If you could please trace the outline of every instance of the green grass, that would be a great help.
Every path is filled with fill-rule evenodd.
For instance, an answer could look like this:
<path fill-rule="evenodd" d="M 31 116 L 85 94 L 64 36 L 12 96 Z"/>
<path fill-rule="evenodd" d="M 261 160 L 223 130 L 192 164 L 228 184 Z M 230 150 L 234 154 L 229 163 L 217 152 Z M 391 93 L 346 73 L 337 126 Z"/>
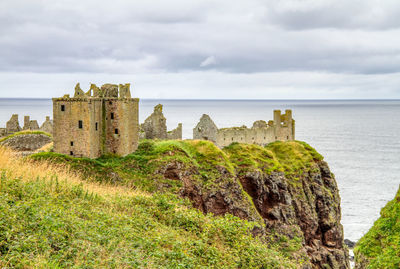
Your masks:
<path fill-rule="evenodd" d="M 354 251 L 357 262 L 367 263 L 368 267 L 366 268 L 400 268 L 400 188 L 392 201 L 388 202 L 386 206 L 381 210 L 380 217 L 374 224 L 372 228 L 360 239 L 356 246 Z"/>
<path fill-rule="evenodd" d="M 320 161 L 324 159 L 316 150 L 304 142 L 298 141 L 284 142 L 278 141 L 268 144 L 267 146 L 263 147 L 257 145 L 233 143 L 222 150 L 228 154 L 231 161 L 236 168 L 238 168 L 241 173 L 244 173 L 248 171 L 259 170 L 265 173 L 278 172 L 284 172 L 289 178 L 293 177 L 297 177 L 302 174 L 305 170 L 313 169 L 315 166 L 315 161 Z"/>
<path fill-rule="evenodd" d="M 293 232 L 294 237 L 288 238 L 278 231 L 260 239 L 254 239 L 249 232 L 256 226 L 264 230 L 264 223 L 253 203 L 252 199 L 243 189 L 238 178 L 246 172 L 259 170 L 264 173 L 281 172 L 294 182 L 304 173 L 312 172 L 316 167 L 316 162 L 322 160 L 322 156 L 306 143 L 297 141 L 272 143 L 264 147 L 253 145 L 234 143 L 227 147 L 220 149 L 208 141 L 164 141 L 142 140 L 136 152 L 123 157 L 109 155 L 97 159 L 77 158 L 50 152 L 34 154 L 28 158 L 37 162 L 48 161 L 58 165 L 66 165 L 72 171 L 82 175 L 83 180 L 144 191 L 154 195 L 140 198 L 115 197 L 111 200 L 81 191 L 79 197 L 63 198 L 62 194 L 49 192 L 45 199 L 50 200 L 50 206 L 57 205 L 54 210 L 60 212 L 61 223 L 74 220 L 73 226 L 81 228 L 68 228 L 72 233 L 68 240 L 72 240 L 65 251 L 76 255 L 65 263 L 56 256 L 55 261 L 66 267 L 78 260 L 86 261 L 84 257 L 98 257 L 103 252 L 106 258 L 100 258 L 92 267 L 129 267 L 206 268 L 210 266 L 217 268 L 250 268 L 254 267 L 275 268 L 295 268 L 300 262 L 308 263 L 308 258 L 297 253 L 302 247 L 302 235 L 300 231 Z M 187 173 L 192 183 L 205 193 L 213 193 L 225 189 L 225 198 L 234 202 L 236 207 L 248 209 L 250 222 L 236 218 L 228 214 L 223 217 L 204 215 L 191 207 L 189 202 L 179 197 L 184 183 L 181 180 L 166 178 L 160 170 L 171 163 L 179 164 L 179 170 Z M 38 253 L 47 253 L 43 259 L 47 267 L 53 249 L 39 250 Z M 302 192 L 303 188 L 299 188 L 298 193 L 292 194 L 306 200 L 306 195 Z M 81 249 L 72 251 L 78 244 L 75 240 L 87 244 Z M 64 189 L 69 193 L 79 190 L 75 187 Z M 71 215 L 78 212 L 85 212 L 75 217 Z M 41 194 L 35 185 L 33 192 Z M 130 257 L 137 263 L 129 264 Z M 233 193 L 242 198 L 230 197 Z M 73 212 L 69 213 L 62 217 L 64 211 Z M 90 253 L 79 253 L 87 249 Z M 121 210 L 115 210 L 116 204 Z M 34 231 L 27 231 L 27 236 Z M 39 215 L 45 215 L 49 213 L 43 212 Z M 296 259 L 295 266 L 291 262 Z M 119 206 L 122 200 L 123 206 Z"/>
<path fill-rule="evenodd" d="M 292 262 L 276 249 L 265 244 L 251 235 L 250 231 L 254 224 L 229 215 L 218 217 L 203 214 L 195 209 L 190 209 L 188 202 L 171 194 L 137 195 L 109 195 L 85 191 L 84 184 L 78 185 L 60 181 L 55 176 L 52 181 L 40 178 L 28 179 L 12 178 L 3 173 L 0 180 L 0 267 L 11 268 L 211 268 L 296 268 L 296 264 Z"/>
<path fill-rule="evenodd" d="M 41 131 L 34 131 L 26 130 L 28 131 L 23 131 L 17 132 L 7 136 L 0 139 L 0 143 L 14 137 L 22 135 L 37 134 L 41 134 L 45 135 L 49 137 L 52 137 L 52 135 L 48 133 Z"/>

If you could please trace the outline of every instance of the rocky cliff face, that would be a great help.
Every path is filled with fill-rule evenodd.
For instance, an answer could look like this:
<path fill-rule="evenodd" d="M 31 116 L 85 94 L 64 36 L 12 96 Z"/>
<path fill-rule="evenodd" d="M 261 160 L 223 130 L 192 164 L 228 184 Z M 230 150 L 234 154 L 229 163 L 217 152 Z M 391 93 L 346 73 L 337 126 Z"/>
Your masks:
<path fill-rule="evenodd" d="M 199 171 L 195 169 L 186 170 L 183 164 L 178 162 L 171 162 L 158 171 L 166 178 L 180 180 L 185 183 L 181 195 L 189 198 L 195 207 L 206 213 L 210 212 L 219 215 L 228 213 L 244 219 L 263 222 L 266 226 L 256 228 L 252 233 L 262 236 L 273 234 L 293 238 L 300 238 L 302 246 L 298 252 L 299 256 L 305 256 L 310 260 L 303 264 L 302 268 L 349 268 L 348 257 L 348 251 L 343 242 L 343 229 L 340 223 L 341 218 L 340 199 L 335 179 L 328 166 L 317 153 L 307 145 L 296 142 L 283 143 L 279 142 L 268 148 L 251 145 L 234 144 L 223 150 L 234 169 L 230 171 L 229 166 L 217 165 L 213 175 L 213 180 L 212 184 L 195 179 Z"/>
<path fill-rule="evenodd" d="M 251 221 L 254 225 L 251 232 L 268 245 L 280 248 L 288 260 L 295 260 L 299 268 L 349 268 L 348 251 L 343 242 L 343 229 L 341 223 L 340 199 L 335 179 L 323 157 L 306 143 L 297 141 L 272 143 L 264 147 L 253 145 L 235 143 L 221 150 L 209 141 L 146 141 L 141 142 L 137 151 L 129 156 L 117 160 L 105 158 L 96 160 L 89 160 L 50 155 L 39 155 L 35 158 L 54 158 L 73 167 L 98 180 L 112 179 L 111 184 L 127 184 L 151 192 L 169 192 L 189 199 L 194 207 L 205 213 L 220 215 L 230 214 Z"/>

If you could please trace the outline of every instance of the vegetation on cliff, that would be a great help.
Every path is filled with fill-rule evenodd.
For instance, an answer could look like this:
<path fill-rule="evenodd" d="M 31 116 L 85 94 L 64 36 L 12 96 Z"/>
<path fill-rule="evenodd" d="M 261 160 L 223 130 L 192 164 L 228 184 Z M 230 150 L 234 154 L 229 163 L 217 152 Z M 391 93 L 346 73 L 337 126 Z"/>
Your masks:
<path fill-rule="evenodd" d="M 354 251 L 356 260 L 356 268 L 400 268 L 400 189 L 399 189 L 394 199 L 386 204 L 386 206 L 381 210 L 379 219 L 375 221 L 373 226 L 359 241 L 356 246 Z"/>
<path fill-rule="evenodd" d="M 117 267 L 176 268 L 205 268 L 212 266 L 219 268 L 255 267 L 276 268 L 296 268 L 293 263 L 273 246 L 265 244 L 259 238 L 254 238 L 250 232 L 255 224 L 230 215 L 216 217 L 211 214 L 205 215 L 189 206 L 188 201 L 171 194 L 152 194 L 122 186 L 99 184 L 89 180 L 83 180 L 81 176 L 60 165 L 51 164 L 45 161 L 34 162 L 14 157 L 5 148 L 0 148 L 0 221 L 0 267 L 64 268 L 68 267 L 109 268 Z"/>
<path fill-rule="evenodd" d="M 52 137 L 52 135 L 48 133 L 42 131 L 34 130 L 24 130 L 26 131 L 22 131 L 14 133 L 4 137 L 0 138 L 0 143 L 5 141 L 11 138 L 23 135 L 38 134 L 45 135 L 49 137 Z"/>
<path fill-rule="evenodd" d="M 250 267 L 283 268 L 319 266 L 329 268 L 348 268 L 347 253 L 343 246 L 343 236 L 340 221 L 340 208 L 338 192 L 335 181 L 321 155 L 306 143 L 297 141 L 272 143 L 265 147 L 234 143 L 221 150 L 209 141 L 156 141 L 146 140 L 141 142 L 137 151 L 125 157 L 105 156 L 98 159 L 76 158 L 49 152 L 36 154 L 23 161 L 11 161 L 22 166 L 0 167 L 3 172 L 1 195 L 3 196 L 0 211 L 11 218 L 5 223 L 19 223 L 18 228 L 4 225 L 0 229 L 0 235 L 9 239 L 0 239 L 0 254 L 7 260 L 7 264 L 30 266 L 37 263 L 46 266 L 54 264 L 65 268 L 79 262 L 90 267 L 158 267 L 183 268 L 215 266 L 219 268 Z M 38 171 L 48 171 L 42 174 L 22 175 L 15 172 L 27 170 Z M 36 260 L 28 262 L 33 255 Z"/>

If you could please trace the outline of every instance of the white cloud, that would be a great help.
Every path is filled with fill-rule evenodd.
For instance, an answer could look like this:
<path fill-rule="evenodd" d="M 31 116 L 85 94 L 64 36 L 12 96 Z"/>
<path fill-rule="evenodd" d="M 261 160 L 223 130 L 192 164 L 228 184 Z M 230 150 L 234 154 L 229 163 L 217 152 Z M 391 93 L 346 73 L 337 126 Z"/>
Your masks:
<path fill-rule="evenodd" d="M 271 0 L 227 1 L 197 0 L 193 1 L 173 0 L 166 2 L 161 0 L 135 1 L 116 0 L 111 2 L 90 0 L 86 1 L 74 0 L 59 1 L 43 0 L 1 0 L 0 5 L 0 83 L 17 74 L 51 80 L 64 74 L 76 81 L 80 78 L 130 77 L 163 78 L 168 75 L 178 88 L 182 80 L 204 80 L 203 76 L 209 77 L 214 72 L 219 75 L 208 86 L 213 87 L 217 83 L 222 96 L 227 95 L 232 86 L 231 82 L 246 76 L 261 84 L 254 83 L 250 80 L 236 81 L 255 88 L 265 87 L 274 80 L 262 81 L 258 77 L 272 77 L 276 74 L 305 74 L 317 77 L 321 74 L 333 74 L 339 77 L 349 77 L 363 81 L 370 77 L 380 88 L 387 88 L 380 96 L 387 99 L 398 95 L 400 90 L 392 87 L 392 75 L 400 72 L 400 15 L 400 2 L 396 0 L 379 1 L 375 0 L 319 0 L 293 0 L 281 1 Z M 329 80 L 330 76 L 323 76 L 324 81 L 318 89 L 323 96 L 331 96 L 332 84 L 343 89 L 347 81 L 343 80 L 340 87 Z M 294 84 L 276 89 L 285 93 L 290 89 L 305 96 L 315 96 L 297 80 Z M 358 87 L 352 91 L 357 98 L 363 98 L 367 87 Z M 343 91 L 337 90 L 337 98 L 350 96 Z M 208 94 L 203 89 L 198 92 L 201 98 L 208 98 Z M 0 89 L 0 96 L 9 96 L 10 92 Z M 257 90 L 252 90 L 263 98 L 269 95 Z M 184 86 L 196 88 L 196 81 L 191 81 L 192 85 Z M 210 96 L 219 96 L 213 89 Z M 238 91 L 236 96 L 247 97 Z M 218 84 L 222 81 L 226 84 L 226 88 Z M 163 88 L 156 91 L 163 95 Z M 291 78 L 279 78 L 287 82 Z M 53 96 L 49 90 L 45 96 Z M 164 84 L 166 88 L 175 86 Z"/>
<path fill-rule="evenodd" d="M 214 56 L 210 56 L 208 57 L 203 61 L 200 63 L 200 67 L 206 67 L 208 66 L 217 64 L 217 61 L 215 57 Z"/>

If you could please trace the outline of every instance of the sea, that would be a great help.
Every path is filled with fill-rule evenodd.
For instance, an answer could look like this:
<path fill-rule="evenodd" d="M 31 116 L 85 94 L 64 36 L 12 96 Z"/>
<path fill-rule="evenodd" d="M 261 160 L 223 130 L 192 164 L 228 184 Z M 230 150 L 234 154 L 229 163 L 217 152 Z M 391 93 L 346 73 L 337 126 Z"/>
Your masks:
<path fill-rule="evenodd" d="M 399 187 L 400 179 L 400 100 L 155 100 L 145 99 L 140 101 L 140 122 L 150 115 L 154 106 L 160 103 L 164 105 L 163 112 L 166 117 L 169 130 L 175 128 L 179 123 L 183 123 L 183 138 L 188 139 L 192 138 L 192 131 L 203 114 L 209 114 L 219 128 L 245 125 L 250 127 L 255 120 L 273 120 L 273 109 L 292 109 L 293 117 L 296 121 L 296 139 L 306 141 L 324 156 L 336 178 L 341 196 L 342 223 L 344 227 L 345 238 L 356 241 L 364 235 L 379 216 L 380 210 L 388 201 L 393 199 Z M 51 99 L 0 99 L 0 127 L 4 127 L 8 119 L 14 114 L 20 114 L 20 124 L 23 125 L 23 116 L 28 115 L 42 123 L 47 115 L 52 117 L 52 104 Z"/>

